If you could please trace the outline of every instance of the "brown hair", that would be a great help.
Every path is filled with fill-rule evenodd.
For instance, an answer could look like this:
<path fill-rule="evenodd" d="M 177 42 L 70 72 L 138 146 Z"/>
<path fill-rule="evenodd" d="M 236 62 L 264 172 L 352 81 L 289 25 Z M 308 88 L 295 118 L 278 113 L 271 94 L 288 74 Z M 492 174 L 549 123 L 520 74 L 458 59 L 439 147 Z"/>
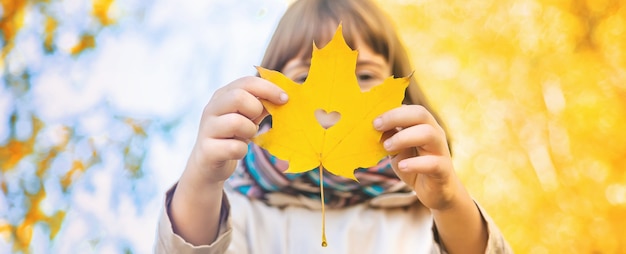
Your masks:
<path fill-rule="evenodd" d="M 377 4 L 369 0 L 299 0 L 290 5 L 278 24 L 274 34 L 270 41 L 261 64 L 264 68 L 282 71 L 288 61 L 300 55 L 311 56 L 313 42 L 321 49 L 331 38 L 338 24 L 342 23 L 345 40 L 353 50 L 355 38 L 359 38 L 375 52 L 383 56 L 391 66 L 394 77 L 404 77 L 412 75 L 413 69 L 409 60 L 408 55 L 398 36 L 396 28 L 390 19 Z M 405 103 L 422 105 L 431 112 L 440 125 L 445 129 L 442 121 L 429 105 L 414 77 L 411 77 L 410 84 L 405 93 Z"/>

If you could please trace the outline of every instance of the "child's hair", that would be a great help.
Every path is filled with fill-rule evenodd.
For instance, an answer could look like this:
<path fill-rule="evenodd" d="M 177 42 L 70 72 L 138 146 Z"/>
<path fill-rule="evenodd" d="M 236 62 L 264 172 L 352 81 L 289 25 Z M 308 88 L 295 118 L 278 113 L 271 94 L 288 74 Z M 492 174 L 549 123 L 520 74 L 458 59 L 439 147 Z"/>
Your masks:
<path fill-rule="evenodd" d="M 296 57 L 310 58 L 312 51 L 312 43 L 315 42 L 317 47 L 321 48 L 330 40 L 338 25 L 342 24 L 345 39 L 349 46 L 354 49 L 355 38 L 359 38 L 375 52 L 383 56 L 392 67 L 392 74 L 396 77 L 404 77 L 412 75 L 413 70 L 408 55 L 397 34 L 396 28 L 390 19 L 377 4 L 369 0 L 296 0 L 288 9 L 278 24 L 274 34 L 270 41 L 261 64 L 264 68 L 281 71 L 288 61 Z M 404 104 L 420 104 L 430 111 L 441 126 L 445 128 L 440 118 L 431 108 L 413 76 L 407 89 Z"/>

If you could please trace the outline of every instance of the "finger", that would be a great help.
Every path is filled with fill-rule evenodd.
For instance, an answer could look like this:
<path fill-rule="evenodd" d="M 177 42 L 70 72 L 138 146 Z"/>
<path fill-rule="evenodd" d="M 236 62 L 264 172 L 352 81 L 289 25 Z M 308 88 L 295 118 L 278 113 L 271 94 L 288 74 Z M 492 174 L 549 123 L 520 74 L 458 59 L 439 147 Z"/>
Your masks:
<path fill-rule="evenodd" d="M 420 105 L 402 105 L 402 106 L 392 109 L 384 113 L 379 116 L 374 120 L 373 124 L 376 129 L 380 131 L 387 131 L 398 127 L 403 128 L 415 125 L 422 124 L 428 124 L 436 126 L 439 126 L 434 118 L 430 112 Z"/>
<path fill-rule="evenodd" d="M 392 130 L 385 131 L 381 136 L 380 140 L 381 144 L 384 144 L 384 141 L 388 139 L 397 133 L 398 133 L 399 130 L 397 129 L 390 129 Z"/>
<path fill-rule="evenodd" d="M 446 171 L 440 166 L 444 164 L 441 161 L 442 156 L 427 155 L 422 156 L 411 157 L 398 161 L 397 167 L 400 172 L 405 173 L 410 173 L 427 174 L 433 176 L 439 175 Z"/>
<path fill-rule="evenodd" d="M 206 127 L 207 135 L 212 138 L 224 139 L 227 138 L 237 138 L 245 141 L 251 138 L 256 135 L 257 129 L 257 125 L 243 115 L 234 113 L 227 114 L 215 117 Z"/>
<path fill-rule="evenodd" d="M 285 91 L 273 83 L 262 78 L 249 76 L 241 78 L 233 82 L 233 87 L 242 89 L 248 92 L 257 98 L 269 101 L 274 104 L 281 105 L 287 102 L 288 96 Z"/>
<path fill-rule="evenodd" d="M 262 113 L 256 118 L 252 119 L 253 122 L 257 125 L 259 125 L 269 114 L 269 112 L 264 108 Z"/>
<path fill-rule="evenodd" d="M 426 124 L 421 124 L 413 126 L 401 130 L 390 137 L 383 141 L 383 145 L 386 150 L 390 152 L 416 147 L 420 148 L 420 154 L 425 154 L 421 151 L 424 151 L 428 154 L 446 154 L 447 148 L 444 147 L 445 141 L 445 134 L 432 125 Z"/>
<path fill-rule="evenodd" d="M 204 114 L 207 116 L 216 116 L 234 113 L 238 113 L 250 119 L 258 118 L 263 112 L 264 108 L 259 99 L 250 93 L 240 88 L 227 87 L 224 91 L 218 89 L 209 103 L 205 108 Z"/>
<path fill-rule="evenodd" d="M 199 143 L 203 146 L 203 151 L 206 151 L 206 155 L 211 157 L 213 161 L 218 161 L 239 160 L 243 158 L 246 154 L 248 150 L 248 143 L 237 139 L 206 139 Z"/>

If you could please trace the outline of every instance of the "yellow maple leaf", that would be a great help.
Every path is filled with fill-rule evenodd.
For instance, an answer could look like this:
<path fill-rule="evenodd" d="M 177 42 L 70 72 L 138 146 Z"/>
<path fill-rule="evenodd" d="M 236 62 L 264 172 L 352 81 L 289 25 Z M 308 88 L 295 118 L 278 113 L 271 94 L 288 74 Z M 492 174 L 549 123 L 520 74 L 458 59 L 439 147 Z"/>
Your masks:
<path fill-rule="evenodd" d="M 286 173 L 299 173 L 321 167 L 336 175 L 357 180 L 354 175 L 354 170 L 360 167 L 370 167 L 376 165 L 387 153 L 380 142 L 382 133 L 374 129 L 372 122 L 378 116 L 386 111 L 401 105 L 409 79 L 389 77 L 382 83 L 365 92 L 361 91 L 355 72 L 358 52 L 349 48 L 343 37 L 341 24 L 331 40 L 323 49 L 318 49 L 314 43 L 310 71 L 304 84 L 298 84 L 277 71 L 269 70 L 261 67 L 257 68 L 261 77 L 272 82 L 282 88 L 289 96 L 289 103 L 278 106 L 267 101 L 261 101 L 272 116 L 272 129 L 256 137 L 252 140 L 278 158 L 290 162 Z M 341 118 L 332 126 L 326 129 L 318 121 L 315 115 L 316 110 L 322 110 L 329 114 L 336 111 Z"/>

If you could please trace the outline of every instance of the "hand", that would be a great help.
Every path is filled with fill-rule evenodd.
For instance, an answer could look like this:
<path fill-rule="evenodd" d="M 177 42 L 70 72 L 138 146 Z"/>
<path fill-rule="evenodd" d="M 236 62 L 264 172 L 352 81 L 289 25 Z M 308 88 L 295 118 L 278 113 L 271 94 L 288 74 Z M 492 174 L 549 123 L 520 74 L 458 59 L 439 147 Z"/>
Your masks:
<path fill-rule="evenodd" d="M 232 174 L 236 166 L 236 161 L 244 157 L 247 152 L 247 143 L 257 132 L 259 122 L 268 114 L 259 99 L 264 99 L 276 104 L 284 104 L 287 100 L 287 95 L 277 86 L 263 79 L 256 77 L 246 77 L 237 80 L 217 90 L 204 109 L 200 123 L 198 135 L 185 169 L 173 194 L 172 200 L 168 210 L 171 220 L 173 231 L 188 242 L 196 245 L 211 244 L 217 237 L 222 203 L 223 183 Z"/>
<path fill-rule="evenodd" d="M 390 110 L 379 116 L 374 122 L 374 128 L 384 132 L 383 137 L 387 137 L 383 142 L 385 149 L 394 154 L 391 161 L 392 167 L 400 179 L 413 189 L 422 203 L 430 209 L 444 210 L 453 205 L 455 198 L 460 191 L 464 191 L 454 171 L 453 165 L 444 130 L 436 121 L 434 117 L 421 105 L 404 105 L 403 106 Z"/>
<path fill-rule="evenodd" d="M 185 172 L 199 177 L 207 183 L 220 183 L 226 180 L 233 172 L 236 166 L 237 160 L 242 159 L 247 152 L 247 145 L 252 137 L 256 135 L 260 121 L 268 114 L 259 99 L 264 99 L 279 105 L 285 103 L 288 98 L 286 93 L 277 86 L 270 82 L 258 77 L 243 77 L 217 90 L 204 109 L 201 120 L 197 139 L 190 156 L 186 170 L 192 172 Z"/>

